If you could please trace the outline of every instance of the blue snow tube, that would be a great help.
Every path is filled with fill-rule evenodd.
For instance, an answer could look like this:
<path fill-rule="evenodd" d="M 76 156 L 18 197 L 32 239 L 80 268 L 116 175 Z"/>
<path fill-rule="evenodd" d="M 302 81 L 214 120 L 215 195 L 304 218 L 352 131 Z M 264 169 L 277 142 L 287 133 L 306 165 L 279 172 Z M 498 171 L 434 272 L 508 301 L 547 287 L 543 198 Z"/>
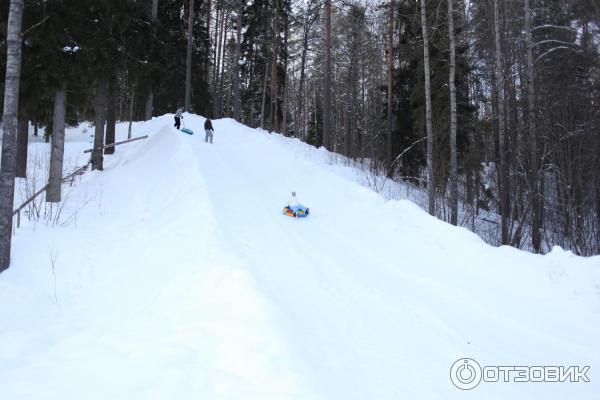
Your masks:
<path fill-rule="evenodd" d="M 309 214 L 309 208 L 306 207 L 301 205 L 296 205 L 294 206 L 288 206 L 284 207 L 283 212 L 286 215 L 291 217 L 300 218 L 304 218 L 308 216 Z"/>

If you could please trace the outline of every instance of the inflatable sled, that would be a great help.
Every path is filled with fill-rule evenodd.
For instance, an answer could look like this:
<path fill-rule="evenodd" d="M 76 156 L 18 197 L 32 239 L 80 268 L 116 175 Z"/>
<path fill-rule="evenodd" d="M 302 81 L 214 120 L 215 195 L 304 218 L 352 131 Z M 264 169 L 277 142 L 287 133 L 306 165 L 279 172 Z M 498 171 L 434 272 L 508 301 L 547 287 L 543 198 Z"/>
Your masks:
<path fill-rule="evenodd" d="M 181 131 L 181 132 L 185 133 L 189 135 L 193 135 L 195 133 L 190 129 L 186 128 L 182 128 Z"/>
<path fill-rule="evenodd" d="M 284 207 L 283 212 L 286 215 L 292 217 L 299 218 L 303 218 L 308 216 L 309 214 L 309 208 L 305 207 L 301 205 L 296 205 L 298 206 L 288 206 Z"/>

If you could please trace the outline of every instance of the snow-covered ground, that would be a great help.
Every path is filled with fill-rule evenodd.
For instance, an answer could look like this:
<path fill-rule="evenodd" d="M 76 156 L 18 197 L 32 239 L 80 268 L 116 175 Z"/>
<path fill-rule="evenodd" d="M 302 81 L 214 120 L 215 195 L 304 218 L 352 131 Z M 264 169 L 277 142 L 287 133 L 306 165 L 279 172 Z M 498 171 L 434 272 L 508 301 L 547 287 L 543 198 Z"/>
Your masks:
<path fill-rule="evenodd" d="M 600 391 L 600 257 L 583 259 L 558 249 L 543 257 L 505 247 L 493 248 L 468 231 L 434 219 L 410 201 L 389 201 L 357 183 L 354 169 L 331 164 L 331 156 L 295 140 L 250 129 L 231 120 L 215 120 L 215 144 L 204 144 L 201 117 L 187 115 L 184 122 L 197 133 L 191 137 L 173 129 L 171 115 L 134 125 L 134 135 L 151 134 L 150 139 L 117 147 L 116 155 L 106 156 L 104 172 L 89 172 L 75 182 L 58 218 L 24 223 L 14 238 L 12 267 L 0 275 L 0 399 L 424 399 L 593 399 Z M 450 366 L 461 357 L 470 357 L 487 366 L 589 365 L 589 383 L 482 383 L 472 391 L 460 391 L 450 381 Z M 86 161 L 81 153 L 92 139 L 79 128 L 69 131 L 65 172 Z M 292 189 L 312 211 L 307 219 L 291 219 L 280 211 Z M 30 151 L 43 155 L 49 145 L 35 142 Z M 118 140 L 126 136 L 127 124 L 118 125 Z"/>

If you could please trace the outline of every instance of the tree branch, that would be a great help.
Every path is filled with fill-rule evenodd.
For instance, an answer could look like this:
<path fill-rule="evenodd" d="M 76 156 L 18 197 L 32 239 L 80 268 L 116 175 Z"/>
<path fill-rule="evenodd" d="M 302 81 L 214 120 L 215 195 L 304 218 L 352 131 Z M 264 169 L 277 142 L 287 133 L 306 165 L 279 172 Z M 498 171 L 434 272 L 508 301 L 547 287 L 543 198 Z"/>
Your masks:
<path fill-rule="evenodd" d="M 49 19 L 49 16 L 45 16 L 42 20 L 30 27 L 24 31 L 23 31 L 21 35 L 24 37 L 29 33 L 38 27 L 45 23 L 46 20 Z"/>

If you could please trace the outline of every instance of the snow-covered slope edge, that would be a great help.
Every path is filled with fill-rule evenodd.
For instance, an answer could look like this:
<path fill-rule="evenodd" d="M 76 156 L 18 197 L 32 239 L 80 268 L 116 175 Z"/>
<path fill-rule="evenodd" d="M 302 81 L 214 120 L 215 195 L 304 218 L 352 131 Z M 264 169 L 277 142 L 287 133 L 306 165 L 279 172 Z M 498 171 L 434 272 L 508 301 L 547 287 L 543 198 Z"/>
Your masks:
<path fill-rule="evenodd" d="M 474 234 L 438 221 L 408 201 L 390 201 L 342 176 L 317 153 L 298 141 L 249 129 L 230 120 L 215 121 L 215 145 L 203 144 L 202 117 L 187 115 L 185 121 L 197 134 L 189 137 L 170 129 L 171 115 L 136 126 L 136 131 L 153 135 L 148 141 L 119 147 L 115 156 L 108 157 L 104 173 L 88 173 L 74 190 L 68 208 L 78 210 L 75 224 L 47 229 L 42 223 L 26 225 L 15 237 L 14 266 L 0 277 L 0 383 L 10 398 L 179 398 L 410 399 L 487 398 L 591 398 L 599 389 L 593 370 L 599 367 L 600 258 L 583 259 L 558 249 L 545 257 L 486 245 Z M 469 356 L 486 365 L 592 365 L 590 384 L 484 384 L 467 394 L 450 385 L 449 367 L 457 358 Z M 285 218 L 280 209 L 292 189 L 313 212 L 305 221 Z M 55 257 L 56 297 L 51 261 Z"/>

